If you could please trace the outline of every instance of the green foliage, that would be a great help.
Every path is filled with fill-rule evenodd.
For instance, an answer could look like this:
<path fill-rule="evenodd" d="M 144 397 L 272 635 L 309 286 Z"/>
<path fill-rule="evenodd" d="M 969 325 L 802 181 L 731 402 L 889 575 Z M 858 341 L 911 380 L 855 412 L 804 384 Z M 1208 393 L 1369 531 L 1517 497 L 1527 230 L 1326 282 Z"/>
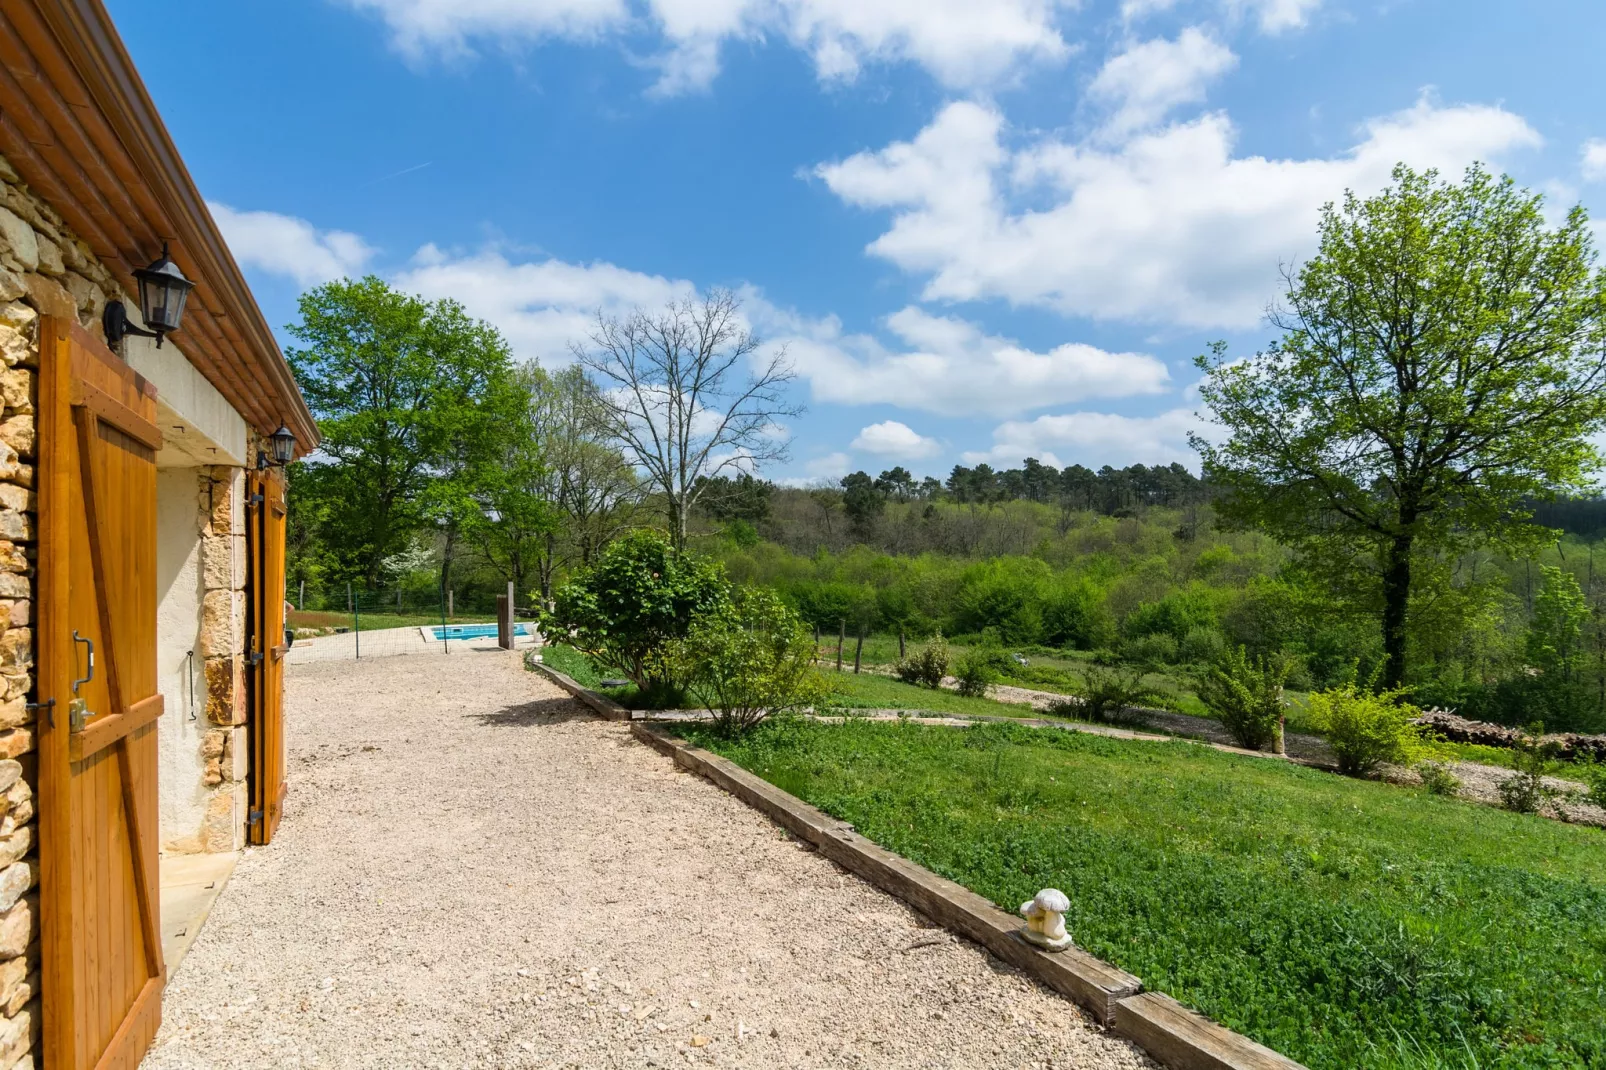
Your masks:
<path fill-rule="evenodd" d="M 962 695 L 973 697 L 984 697 L 1005 670 L 1013 664 L 997 640 L 996 632 L 989 631 L 983 634 L 982 641 L 967 648 L 956 661 L 954 669 L 958 692 Z"/>
<path fill-rule="evenodd" d="M 1547 671 L 1569 676 L 1580 648 L 1583 623 L 1589 618 L 1589 608 L 1575 576 L 1556 567 L 1541 565 L 1542 583 L 1534 602 L 1533 613 L 1526 636 L 1525 649 L 1529 663 Z"/>
<path fill-rule="evenodd" d="M 1230 434 L 1218 444 L 1199 440 L 1206 478 L 1230 492 L 1221 503 L 1231 519 L 1274 534 L 1335 579 L 1334 589 L 1377 620 L 1384 656 L 1383 682 L 1393 688 L 1408 679 L 1408 616 L 1439 591 L 1413 577 L 1425 564 L 1485 544 L 1526 553 L 1549 537 L 1530 522 L 1529 500 L 1588 485 L 1600 459 L 1589 439 L 1606 423 L 1606 282 L 1595 266 L 1590 225 L 1582 208 L 1574 208 L 1556 229 L 1547 228 L 1540 198 L 1473 166 L 1458 185 L 1400 165 L 1389 188 L 1365 201 L 1351 194 L 1323 211 L 1318 254 L 1300 267 L 1275 323 L 1285 333 L 1265 351 L 1239 360 L 1221 346 L 1198 362 L 1207 375 L 1202 396 Z"/>
<path fill-rule="evenodd" d="M 938 689 L 948 672 L 949 660 L 948 644 L 939 631 L 929 640 L 896 664 L 895 671 L 900 680 L 906 683 L 930 689 Z"/>
<path fill-rule="evenodd" d="M 1177 663 L 1181 655 L 1178 640 L 1168 632 L 1157 632 L 1124 641 L 1120 645 L 1120 654 L 1123 659 L 1137 665 L 1168 665 Z"/>
<path fill-rule="evenodd" d="M 1459 792 L 1462 782 L 1451 770 L 1447 763 L 1436 761 L 1425 761 L 1418 766 L 1417 770 L 1424 788 L 1431 794 L 1443 796 L 1454 796 Z"/>
<path fill-rule="evenodd" d="M 1360 776 L 1372 773 L 1383 763 L 1410 765 L 1432 755 L 1433 751 L 1421 728 L 1411 722 L 1421 711 L 1404 700 L 1404 689 L 1396 689 L 1375 693 L 1351 684 L 1309 695 L 1306 722 L 1324 735 L 1337 757 L 1339 770 L 1347 775 Z"/>
<path fill-rule="evenodd" d="M 681 646 L 697 619 L 726 612 L 730 602 L 730 587 L 719 565 L 699 556 L 675 550 L 661 533 L 638 529 L 607 546 L 593 566 L 580 570 L 556 593 L 554 610 L 542 620 L 545 633 L 560 637 L 607 668 L 616 668 L 631 679 L 649 703 L 679 705 L 674 700 L 684 689 L 689 672 Z"/>
<path fill-rule="evenodd" d="M 1576 763 L 1571 774 L 1586 784 L 1586 800 L 1597 806 L 1606 807 L 1606 762 L 1585 757 Z"/>
<path fill-rule="evenodd" d="M 494 466 L 497 445 L 522 427 L 516 392 L 509 389 L 512 367 L 509 346 L 491 325 L 470 318 L 454 300 L 427 301 L 394 291 L 378 277 L 337 280 L 309 290 L 299 298 L 300 320 L 286 329 L 300 343 L 285 352 L 320 429 L 322 462 L 305 462 L 291 483 L 292 504 L 315 528 L 329 582 L 361 579 L 375 587 L 384 577 L 383 562 L 406 548 L 426 523 L 438 519 L 452 523 L 467 513 L 479 480 Z"/>
<path fill-rule="evenodd" d="M 1289 669 L 1287 659 L 1280 656 L 1252 658 L 1244 647 L 1226 652 L 1201 678 L 1196 689 L 1199 698 L 1215 718 L 1220 721 L 1240 746 L 1254 750 L 1280 747 L 1286 703 L 1282 693 Z"/>
<path fill-rule="evenodd" d="M 769 589 L 751 588 L 740 591 L 729 607 L 697 618 L 683 646 L 691 668 L 689 690 L 714 712 L 716 726 L 727 735 L 747 731 L 768 716 L 807 707 L 822 701 L 827 692 L 819 673 L 813 668 L 814 648 L 809 632 L 795 612 Z"/>
<path fill-rule="evenodd" d="M 1600 1013 L 1600 978 L 1606 975 L 1606 943 L 1591 935 L 1606 912 L 1606 859 L 1598 829 L 1525 819 L 1494 808 L 1287 764 L 1231 755 L 1184 743 L 1148 743 L 1008 725 L 953 729 L 860 721 L 840 726 L 790 719 L 766 723 L 736 742 L 693 727 L 688 734 L 895 851 L 1009 909 L 1048 885 L 1066 890 L 1073 906 L 1067 919 L 1079 945 L 1216 1020 L 1316 1070 L 1471 1070 L 1589 1070 L 1606 1064 L 1606 1020 Z"/>
<path fill-rule="evenodd" d="M 1157 693 L 1144 682 L 1143 668 L 1101 666 L 1094 664 L 1085 669 L 1083 686 L 1077 692 L 1076 716 L 1094 722 L 1124 724 L 1141 722 L 1142 715 L 1138 708 L 1152 701 Z"/>
<path fill-rule="evenodd" d="M 1514 748 L 1514 775 L 1502 781 L 1497 787 L 1505 808 L 1520 813 L 1536 813 L 1559 794 L 1558 790 L 1546 784 L 1543 779 L 1547 766 L 1554 760 L 1559 748 L 1554 742 L 1543 740 L 1544 726 L 1539 722 L 1533 722 L 1521 733 Z"/>

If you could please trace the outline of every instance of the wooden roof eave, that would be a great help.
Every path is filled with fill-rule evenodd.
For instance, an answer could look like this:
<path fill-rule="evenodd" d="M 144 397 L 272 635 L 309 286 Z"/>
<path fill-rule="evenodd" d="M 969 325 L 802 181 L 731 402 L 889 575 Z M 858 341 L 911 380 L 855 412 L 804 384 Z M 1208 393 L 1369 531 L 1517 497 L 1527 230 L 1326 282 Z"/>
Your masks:
<path fill-rule="evenodd" d="M 13 34 L 4 61 L 9 77 L 0 78 L 0 147 L 21 176 L 37 189 L 130 293 L 137 292 L 132 273 L 169 241 L 173 258 L 196 284 L 183 328 L 171 337 L 188 359 L 259 432 L 268 435 L 282 423 L 296 435 L 299 455 L 309 453 L 318 443 L 317 427 L 266 321 L 155 108 L 100 0 L 0 0 L 0 35 Z"/>

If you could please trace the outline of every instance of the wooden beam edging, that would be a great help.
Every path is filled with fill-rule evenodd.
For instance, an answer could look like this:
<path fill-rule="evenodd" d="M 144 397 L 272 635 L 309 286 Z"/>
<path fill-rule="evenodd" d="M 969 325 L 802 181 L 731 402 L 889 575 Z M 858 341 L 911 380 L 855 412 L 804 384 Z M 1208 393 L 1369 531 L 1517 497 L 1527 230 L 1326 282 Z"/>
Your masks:
<path fill-rule="evenodd" d="M 606 720 L 632 720 L 632 712 L 609 699 L 584 687 L 565 674 L 537 660 L 527 657 L 525 663 L 549 679 Z"/>
<path fill-rule="evenodd" d="M 633 737 L 755 808 L 837 864 L 900 899 L 933 921 L 967 938 L 1088 1010 L 1098 1022 L 1144 1049 L 1153 1058 L 1174 1070 L 1305 1070 L 1297 1063 L 1186 1008 L 1162 993 L 1144 992 L 1139 978 L 1106 963 L 1077 946 L 1051 955 L 1032 946 L 1019 937 L 1020 920 L 960 885 L 883 848 L 854 831 L 852 825 L 836 819 L 722 757 L 679 740 L 661 728 L 636 719 L 629 725 Z M 585 690 L 555 671 L 543 668 L 561 686 Z"/>

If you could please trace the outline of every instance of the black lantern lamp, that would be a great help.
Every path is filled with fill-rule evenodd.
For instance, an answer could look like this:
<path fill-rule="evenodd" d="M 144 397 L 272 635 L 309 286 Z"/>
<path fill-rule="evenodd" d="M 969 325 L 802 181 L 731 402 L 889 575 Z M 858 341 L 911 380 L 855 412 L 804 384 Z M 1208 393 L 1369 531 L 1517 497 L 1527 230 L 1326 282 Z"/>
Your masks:
<path fill-rule="evenodd" d="M 168 256 L 168 246 L 164 243 L 162 256 L 150 265 L 133 273 L 137 282 L 142 316 L 149 329 L 142 329 L 129 322 L 125 308 L 120 301 L 108 302 L 103 315 L 103 324 L 108 344 L 115 347 L 126 334 L 155 338 L 159 348 L 166 333 L 176 330 L 180 326 L 188 294 L 194 285 Z"/>
<path fill-rule="evenodd" d="M 257 470 L 263 470 L 269 467 L 284 467 L 294 458 L 295 436 L 286 426 L 282 426 L 270 436 L 271 461 L 268 452 L 258 451 Z"/>

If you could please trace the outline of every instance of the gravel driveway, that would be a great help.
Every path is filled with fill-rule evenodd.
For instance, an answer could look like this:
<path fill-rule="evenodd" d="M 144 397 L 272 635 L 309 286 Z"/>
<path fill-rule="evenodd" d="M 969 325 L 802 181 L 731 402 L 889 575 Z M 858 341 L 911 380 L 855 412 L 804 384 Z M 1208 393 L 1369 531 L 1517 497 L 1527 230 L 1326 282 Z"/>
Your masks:
<path fill-rule="evenodd" d="M 196 943 L 168 983 L 162 1028 L 144 1067 L 624 1067 L 702 1065 L 757 1067 L 1139 1067 L 1151 1065 L 1131 1045 L 1098 1031 L 1076 1008 L 800 846 L 754 811 L 630 739 L 623 725 L 592 720 L 554 686 L 523 670 L 516 655 L 498 651 L 298 665 L 287 682 L 291 791 L 276 843 L 246 852 Z"/>

